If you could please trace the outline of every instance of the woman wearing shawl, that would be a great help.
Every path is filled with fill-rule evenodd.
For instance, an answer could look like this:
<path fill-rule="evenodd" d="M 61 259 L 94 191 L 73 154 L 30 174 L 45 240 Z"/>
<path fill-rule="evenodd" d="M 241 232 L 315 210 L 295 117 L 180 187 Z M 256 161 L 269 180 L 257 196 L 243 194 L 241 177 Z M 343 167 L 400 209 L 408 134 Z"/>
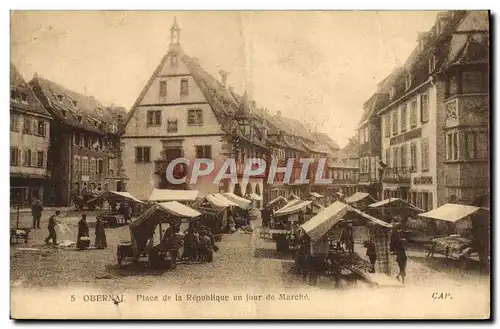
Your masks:
<path fill-rule="evenodd" d="M 86 221 L 86 215 L 82 213 L 82 217 L 78 224 L 77 247 L 79 249 L 87 249 L 90 243 L 89 234 L 89 230 L 88 225 Z"/>
<path fill-rule="evenodd" d="M 99 216 L 97 218 L 95 230 L 95 247 L 98 249 L 103 249 L 107 248 L 107 243 L 105 230 L 104 223 Z"/>

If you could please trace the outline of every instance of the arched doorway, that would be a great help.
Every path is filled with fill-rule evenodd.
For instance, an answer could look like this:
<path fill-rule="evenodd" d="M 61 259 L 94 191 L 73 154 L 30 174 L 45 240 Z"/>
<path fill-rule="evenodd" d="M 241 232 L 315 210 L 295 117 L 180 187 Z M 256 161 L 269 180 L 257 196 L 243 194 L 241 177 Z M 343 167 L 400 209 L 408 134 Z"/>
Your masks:
<path fill-rule="evenodd" d="M 243 197 L 241 189 L 241 185 L 238 183 L 236 183 L 233 190 L 233 194 L 237 195 L 238 196 Z"/>

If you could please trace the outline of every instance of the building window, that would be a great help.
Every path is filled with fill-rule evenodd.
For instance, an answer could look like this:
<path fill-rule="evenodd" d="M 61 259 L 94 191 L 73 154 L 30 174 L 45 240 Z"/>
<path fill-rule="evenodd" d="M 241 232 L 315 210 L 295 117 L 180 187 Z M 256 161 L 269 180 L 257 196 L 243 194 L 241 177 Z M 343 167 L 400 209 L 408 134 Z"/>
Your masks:
<path fill-rule="evenodd" d="M 211 159 L 212 157 L 212 150 L 211 145 L 206 145 L 202 146 L 196 146 L 196 158 L 202 158 Z"/>
<path fill-rule="evenodd" d="M 407 151 L 407 145 L 402 145 L 401 148 L 401 167 L 403 168 L 407 168 L 408 165 L 407 158 L 408 149 Z"/>
<path fill-rule="evenodd" d="M 188 96 L 189 94 L 189 86 L 188 79 L 181 79 L 180 84 L 180 95 L 183 96 Z"/>
<path fill-rule="evenodd" d="M 32 151 L 31 154 L 32 157 L 31 162 L 31 166 L 36 167 L 38 162 L 38 155 L 36 151 Z"/>
<path fill-rule="evenodd" d="M 97 176 L 100 177 L 103 173 L 104 172 L 103 159 L 98 159 L 97 162 Z"/>
<path fill-rule="evenodd" d="M 45 122 L 41 120 L 37 120 L 37 130 L 36 135 L 43 137 L 45 137 L 46 133 L 46 127 Z"/>
<path fill-rule="evenodd" d="M 405 103 L 401 108 L 401 118 L 400 116 L 401 122 L 401 130 L 402 132 L 406 131 L 407 127 L 407 106 Z"/>
<path fill-rule="evenodd" d="M 421 148 L 421 170 L 424 171 L 430 170 L 429 169 L 429 143 L 428 138 L 424 138 L 420 140 Z"/>
<path fill-rule="evenodd" d="M 471 160 L 476 159 L 476 152 L 477 146 L 476 144 L 477 140 L 477 136 L 475 132 L 467 132 L 466 135 L 466 147 L 465 154 L 467 158 L 467 159 Z"/>
<path fill-rule="evenodd" d="M 148 163 L 151 161 L 150 156 L 150 147 L 136 147 L 136 163 Z"/>
<path fill-rule="evenodd" d="M 417 146 L 416 142 L 412 142 L 410 146 L 411 164 L 411 170 L 412 172 L 416 172 L 417 170 Z"/>
<path fill-rule="evenodd" d="M 429 97 L 427 93 L 420 95 L 421 115 L 421 122 L 423 123 L 428 122 L 429 118 Z"/>
<path fill-rule="evenodd" d="M 435 55 L 432 54 L 429 59 L 428 65 L 429 69 L 428 73 L 431 74 L 433 73 L 436 67 L 436 59 Z"/>
<path fill-rule="evenodd" d="M 166 97 L 167 95 L 167 81 L 165 80 L 161 81 L 160 80 L 159 91 L 159 96 L 162 97 Z"/>
<path fill-rule="evenodd" d="M 61 110 L 61 113 L 64 119 L 65 118 L 67 117 L 67 111 L 65 110 Z"/>
<path fill-rule="evenodd" d="M 446 159 L 449 160 L 458 160 L 459 155 L 458 144 L 458 135 L 457 131 L 452 133 L 448 133 L 446 136 Z"/>
<path fill-rule="evenodd" d="M 391 148 L 387 148 L 389 149 L 386 149 L 386 154 L 385 163 L 387 166 L 391 166 Z"/>
<path fill-rule="evenodd" d="M 153 126 L 160 126 L 161 124 L 161 111 L 156 110 L 154 111 L 147 111 L 147 125 L 148 127 Z"/>
<path fill-rule="evenodd" d="M 80 157 L 78 156 L 74 156 L 73 166 L 73 170 L 76 176 L 77 174 L 78 176 L 78 172 L 79 173 L 81 169 L 80 164 L 81 166 L 80 161 Z"/>
<path fill-rule="evenodd" d="M 38 151 L 37 154 L 37 167 L 42 168 L 44 168 L 45 155 L 43 151 Z"/>
<path fill-rule="evenodd" d="M 203 124 L 203 113 L 201 109 L 188 109 L 188 125 L 191 126 L 202 126 Z"/>
<path fill-rule="evenodd" d="M 367 127 L 364 128 L 364 132 L 365 138 L 364 136 L 365 143 L 368 142 L 369 138 L 369 128 Z"/>
<path fill-rule="evenodd" d="M 25 104 L 29 103 L 28 102 L 28 98 L 26 93 L 22 93 L 20 94 L 21 98 L 21 102 Z"/>
<path fill-rule="evenodd" d="M 167 120 L 167 133 L 177 133 L 178 131 L 178 127 L 177 123 L 178 123 L 177 119 L 173 120 Z"/>
<path fill-rule="evenodd" d="M 417 102 L 418 101 L 414 100 L 411 102 L 410 115 L 410 126 L 411 128 L 415 128 L 417 125 Z"/>
<path fill-rule="evenodd" d="M 384 130 L 385 137 L 390 137 L 391 132 L 390 129 L 390 125 L 391 119 L 390 114 L 386 114 L 385 117 L 384 121 L 385 125 Z"/>
<path fill-rule="evenodd" d="M 32 164 L 32 153 L 30 149 L 24 151 L 24 159 L 23 166 L 28 167 L 30 167 Z"/>
<path fill-rule="evenodd" d="M 13 166 L 19 166 L 20 164 L 20 151 L 19 149 L 15 147 L 11 147 L 10 150 L 10 165 Z"/>
<path fill-rule="evenodd" d="M 89 172 L 89 162 L 88 157 L 82 157 L 82 175 L 83 175 L 87 176 Z"/>
<path fill-rule="evenodd" d="M 408 90 L 411 86 L 412 79 L 412 75 L 410 73 L 406 76 L 405 81 L 405 89 Z"/>
<path fill-rule="evenodd" d="M 453 75 L 448 77 L 447 86 L 447 96 L 450 97 L 454 95 L 458 94 L 458 80 L 456 75 Z"/>
<path fill-rule="evenodd" d="M 487 87 L 487 78 L 483 72 L 479 71 L 471 71 L 467 72 L 462 72 L 462 91 L 464 94 L 471 93 L 478 93 L 487 92 L 488 88 Z"/>
<path fill-rule="evenodd" d="M 477 158 L 480 159 L 487 159 L 489 156 L 489 137 L 487 132 L 480 132 L 477 137 Z"/>
<path fill-rule="evenodd" d="M 19 115 L 15 114 L 11 114 L 10 119 L 10 130 L 13 131 L 19 131 Z"/>
<path fill-rule="evenodd" d="M 91 176 L 94 176 L 96 172 L 96 160 L 95 158 L 91 158 L 90 161 L 90 167 L 89 172 Z"/>
<path fill-rule="evenodd" d="M 11 100 L 12 100 L 16 101 L 17 99 L 17 94 L 15 90 L 11 90 L 10 95 Z"/>
<path fill-rule="evenodd" d="M 33 128 L 32 118 L 27 116 L 24 116 L 23 132 L 26 134 L 32 134 L 32 126 Z"/>
<path fill-rule="evenodd" d="M 398 113 L 397 109 L 393 111 L 392 116 L 392 134 L 395 135 L 398 133 Z"/>
<path fill-rule="evenodd" d="M 397 168 L 401 165 L 399 164 L 400 158 L 400 149 L 397 147 L 393 149 L 393 168 Z"/>

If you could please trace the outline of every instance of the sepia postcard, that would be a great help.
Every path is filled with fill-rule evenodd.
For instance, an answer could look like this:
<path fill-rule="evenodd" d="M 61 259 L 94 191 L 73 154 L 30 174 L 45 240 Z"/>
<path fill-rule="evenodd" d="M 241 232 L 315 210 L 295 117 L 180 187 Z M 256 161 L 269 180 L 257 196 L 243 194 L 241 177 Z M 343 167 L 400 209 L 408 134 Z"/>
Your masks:
<path fill-rule="evenodd" d="M 490 319 L 490 12 L 470 10 L 403 11 L 12 11 L 10 15 L 10 306 L 13 319 Z"/>

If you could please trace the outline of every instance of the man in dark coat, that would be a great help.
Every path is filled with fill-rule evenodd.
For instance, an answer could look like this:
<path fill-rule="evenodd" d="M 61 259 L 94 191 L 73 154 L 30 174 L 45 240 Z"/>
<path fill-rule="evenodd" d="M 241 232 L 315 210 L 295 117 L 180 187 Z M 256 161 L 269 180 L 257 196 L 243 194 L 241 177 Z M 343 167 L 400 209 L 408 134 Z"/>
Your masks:
<path fill-rule="evenodd" d="M 31 207 L 33 219 L 33 228 L 36 229 L 40 229 L 40 221 L 43 209 L 43 207 L 41 203 L 38 199 L 34 199 Z"/>
<path fill-rule="evenodd" d="M 52 240 L 52 244 L 55 245 L 57 245 L 57 237 L 55 229 L 55 227 L 58 223 L 58 216 L 60 215 L 60 211 L 58 209 L 55 213 L 55 215 L 52 215 L 49 219 L 48 226 L 49 236 L 45 239 L 45 243 L 49 245 L 49 241 Z"/>

